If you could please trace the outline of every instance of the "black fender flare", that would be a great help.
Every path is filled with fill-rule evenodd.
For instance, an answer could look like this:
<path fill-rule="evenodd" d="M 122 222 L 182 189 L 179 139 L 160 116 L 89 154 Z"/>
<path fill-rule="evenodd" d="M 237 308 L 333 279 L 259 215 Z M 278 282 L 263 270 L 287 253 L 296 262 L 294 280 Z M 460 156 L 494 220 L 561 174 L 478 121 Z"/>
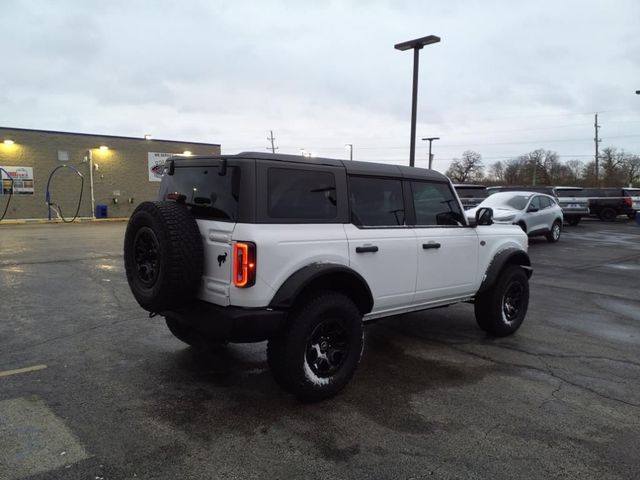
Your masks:
<path fill-rule="evenodd" d="M 498 252 L 493 258 L 486 271 L 477 294 L 481 294 L 491 288 L 497 281 L 500 273 L 505 266 L 509 264 L 513 265 L 517 265 L 523 268 L 527 274 L 527 277 L 530 278 L 533 272 L 530 259 L 528 255 L 525 251 L 512 247 L 510 247 Z"/>
<path fill-rule="evenodd" d="M 324 287 L 334 289 L 349 288 L 348 296 L 354 300 L 362 314 L 369 313 L 373 307 L 373 296 L 367 283 L 361 275 L 352 269 L 344 265 L 329 263 L 315 263 L 304 267 L 293 273 L 279 288 L 269 304 L 269 308 L 280 310 L 290 310 L 304 290 L 315 284 L 320 288 Z"/>

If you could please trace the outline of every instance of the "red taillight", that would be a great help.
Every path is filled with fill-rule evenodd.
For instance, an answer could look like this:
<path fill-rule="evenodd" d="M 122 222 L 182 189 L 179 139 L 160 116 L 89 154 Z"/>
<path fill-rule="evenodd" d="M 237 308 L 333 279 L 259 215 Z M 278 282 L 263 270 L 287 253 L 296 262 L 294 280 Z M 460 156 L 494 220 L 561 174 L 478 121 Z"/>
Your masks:
<path fill-rule="evenodd" d="M 246 288 L 255 284 L 256 274 L 256 247 L 254 243 L 248 242 L 236 242 L 233 246 L 233 282 L 236 287 L 241 288 Z"/>
<path fill-rule="evenodd" d="M 623 202 L 627 207 L 631 207 L 633 206 L 633 202 L 631 197 L 623 197 Z"/>

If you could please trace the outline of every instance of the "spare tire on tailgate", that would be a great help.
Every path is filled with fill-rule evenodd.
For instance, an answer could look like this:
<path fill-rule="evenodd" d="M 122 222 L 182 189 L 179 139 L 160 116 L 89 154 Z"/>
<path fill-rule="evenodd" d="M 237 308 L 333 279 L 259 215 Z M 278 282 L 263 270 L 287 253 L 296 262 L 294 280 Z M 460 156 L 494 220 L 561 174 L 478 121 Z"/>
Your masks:
<path fill-rule="evenodd" d="M 157 312 L 178 307 L 189 301 L 197 292 L 202 277 L 204 256 L 201 236 L 195 219 L 185 206 L 174 202 L 143 202 L 134 211 L 128 223 L 125 235 L 124 248 L 124 261 L 128 283 L 135 298 L 142 307 L 151 312 Z"/>

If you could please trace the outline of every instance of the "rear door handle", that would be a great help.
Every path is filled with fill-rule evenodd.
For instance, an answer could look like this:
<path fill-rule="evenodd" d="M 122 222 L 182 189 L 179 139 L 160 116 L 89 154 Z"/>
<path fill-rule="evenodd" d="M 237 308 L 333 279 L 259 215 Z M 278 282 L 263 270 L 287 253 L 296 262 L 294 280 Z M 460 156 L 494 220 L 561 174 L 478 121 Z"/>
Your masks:
<path fill-rule="evenodd" d="M 356 247 L 356 253 L 379 252 L 378 251 L 378 247 L 374 245 L 370 245 L 372 246 L 362 246 Z"/>
<path fill-rule="evenodd" d="M 423 249 L 439 249 L 441 246 L 441 244 L 439 243 L 424 243 L 422 246 Z"/>

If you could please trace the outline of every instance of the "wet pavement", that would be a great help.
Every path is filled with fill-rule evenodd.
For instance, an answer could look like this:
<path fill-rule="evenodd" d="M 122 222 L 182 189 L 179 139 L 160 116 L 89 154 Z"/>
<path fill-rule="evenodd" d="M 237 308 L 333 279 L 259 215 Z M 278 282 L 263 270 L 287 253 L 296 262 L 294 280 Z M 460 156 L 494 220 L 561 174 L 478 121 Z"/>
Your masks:
<path fill-rule="evenodd" d="M 558 245 L 534 238 L 529 245 L 534 268 L 529 315 L 515 336 L 492 340 L 476 327 L 471 304 L 386 319 L 367 327 L 364 359 L 349 387 L 335 399 L 314 405 L 301 404 L 278 388 L 265 365 L 265 343 L 237 345 L 201 353 L 172 338 L 160 317 L 150 319 L 135 303 L 126 284 L 121 255 L 125 223 L 0 226 L 0 479 L 55 479 L 346 478 L 581 478 L 620 479 L 637 478 L 640 467 L 640 228 L 634 223 L 585 221 L 577 227 L 567 227 Z"/>

